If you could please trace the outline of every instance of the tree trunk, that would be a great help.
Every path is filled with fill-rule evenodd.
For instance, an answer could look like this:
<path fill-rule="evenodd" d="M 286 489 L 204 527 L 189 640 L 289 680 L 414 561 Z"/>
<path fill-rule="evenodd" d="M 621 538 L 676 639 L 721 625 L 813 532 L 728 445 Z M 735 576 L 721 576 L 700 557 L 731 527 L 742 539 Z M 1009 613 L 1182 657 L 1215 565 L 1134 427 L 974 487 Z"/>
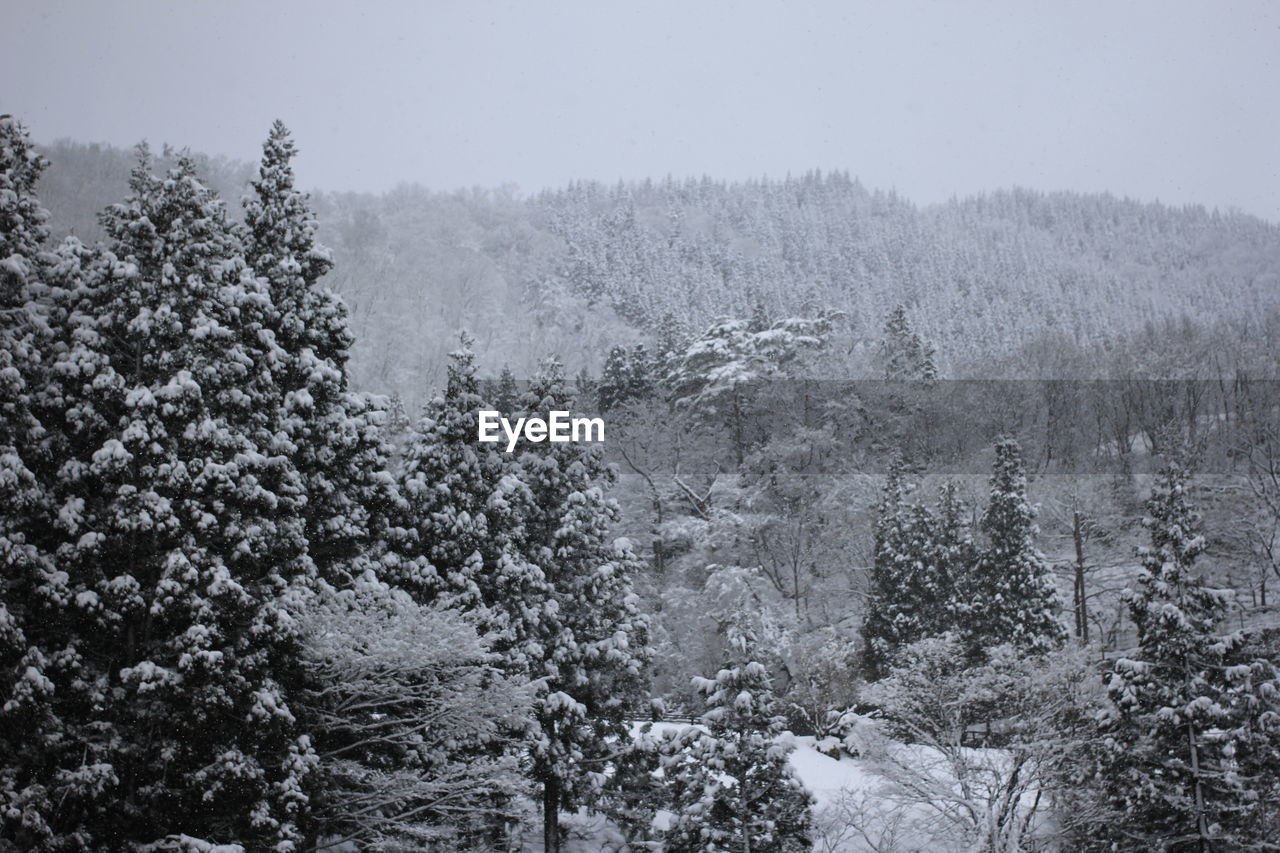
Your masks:
<path fill-rule="evenodd" d="M 1198 747 L 1194 725 L 1189 719 L 1187 726 L 1192 772 L 1194 780 L 1194 792 L 1197 826 L 1197 831 L 1199 838 L 1199 853 L 1211 853 L 1212 847 L 1209 835 L 1205 810 L 1202 782 L 1200 776 Z"/>
<path fill-rule="evenodd" d="M 543 785 L 543 833 L 545 853 L 560 853 L 559 816 L 560 780 L 551 774 Z"/>
<path fill-rule="evenodd" d="M 1186 724 L 1194 791 L 1195 815 L 1197 827 L 1199 853 L 1212 853 L 1211 839 L 1209 835 L 1202 782 L 1200 770 L 1199 753 L 1195 724 L 1189 716 Z M 1184 693 L 1189 694 L 1192 681 L 1190 661 L 1184 654 L 1183 661 Z"/>
<path fill-rule="evenodd" d="M 735 462 L 735 469 L 741 469 L 744 459 L 742 414 L 740 404 L 738 390 L 735 384 L 732 395 Z"/>
<path fill-rule="evenodd" d="M 1076 629 L 1077 636 L 1083 644 L 1087 645 L 1089 641 L 1088 620 L 1085 581 L 1085 562 L 1083 550 L 1083 542 L 1082 521 L 1079 511 L 1074 511 L 1073 516 L 1073 536 L 1076 556 L 1075 579 Z"/>

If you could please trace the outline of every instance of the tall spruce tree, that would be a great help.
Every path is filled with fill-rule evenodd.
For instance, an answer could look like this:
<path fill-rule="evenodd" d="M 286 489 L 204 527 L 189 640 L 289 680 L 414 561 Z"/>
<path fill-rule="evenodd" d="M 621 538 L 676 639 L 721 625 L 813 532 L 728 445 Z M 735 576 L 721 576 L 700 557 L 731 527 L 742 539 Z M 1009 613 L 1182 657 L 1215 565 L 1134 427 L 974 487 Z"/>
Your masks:
<path fill-rule="evenodd" d="M 929 541 L 929 563 L 932 567 L 934 583 L 929 615 L 934 637 L 956 628 L 960 607 L 959 593 L 963 580 L 973 568 L 979 558 L 979 551 L 973 537 L 969 506 L 960 496 L 958 486 L 953 482 L 946 482 L 940 490 Z"/>
<path fill-rule="evenodd" d="M 628 354 L 626 348 L 619 345 L 610 349 L 602 369 L 601 380 L 597 389 L 597 404 L 601 412 L 607 412 L 624 403 L 627 398 L 630 375 Z"/>
<path fill-rule="evenodd" d="M 892 462 L 881 501 L 875 534 L 875 556 L 871 576 L 871 587 L 863 629 L 864 647 L 863 669 L 869 681 L 885 676 L 900 649 L 925 638 L 939 636 L 955 628 L 957 619 L 957 583 L 971 570 L 978 556 L 966 516 L 967 510 L 954 483 L 947 483 L 940 489 L 936 512 L 908 501 L 905 465 L 899 456 Z"/>
<path fill-rule="evenodd" d="M 785 722 L 778 709 L 766 667 L 758 661 L 749 635 L 739 633 L 731 639 L 731 661 L 711 679 L 697 678 L 694 685 L 706 696 L 707 709 L 701 718 L 706 731 L 691 729 L 666 745 L 661 763 L 672 800 L 673 822 L 663 838 L 666 853 L 797 853 L 813 849 L 809 832 L 811 797 L 787 765 L 791 748 L 778 740 Z"/>
<path fill-rule="evenodd" d="M 542 571 L 524 555 L 524 519 L 531 510 L 532 495 L 520 477 L 514 457 L 496 445 L 476 441 L 478 411 L 493 408 L 480 392 L 470 338 L 463 336 L 460 349 L 451 354 L 446 390 L 429 403 L 407 449 L 399 481 L 407 510 L 405 560 L 399 582 L 423 601 L 437 600 L 474 613 L 483 632 L 492 634 L 495 648 L 504 654 L 507 668 L 514 672 L 527 672 L 529 645 L 537 640 L 539 604 L 551 594 Z"/>
<path fill-rule="evenodd" d="M 602 368 L 601 379 L 595 393 L 597 404 L 601 412 L 606 412 L 634 401 L 646 399 L 653 394 L 656 363 L 641 343 L 630 350 L 618 345 L 611 349 Z"/>
<path fill-rule="evenodd" d="M 288 444 L 290 457 L 302 477 L 307 500 L 303 508 L 309 553 L 322 579 L 339 588 L 349 585 L 354 577 L 374 567 L 388 537 L 388 515 L 396 511 L 397 497 L 388 468 L 389 449 L 379 428 L 387 416 L 386 407 L 348 389 L 348 358 L 352 342 L 346 306 L 320 279 L 333 267 L 329 252 L 315 241 L 317 225 L 306 195 L 296 189 L 292 163 L 296 148 L 284 123 L 276 120 L 266 141 L 253 195 L 245 199 L 245 221 L 241 231 L 247 263 L 267 283 L 275 310 L 271 330 L 285 359 L 276 369 L 279 394 L 280 434 Z"/>
<path fill-rule="evenodd" d="M 983 649 L 1007 642 L 1028 652 L 1043 652 L 1059 646 L 1065 641 L 1066 631 L 1056 616 L 1061 607 L 1053 583 L 1050 566 L 1035 546 L 1035 510 L 1027 500 L 1025 475 L 1019 446 L 1013 438 L 1002 438 L 995 444 L 995 462 L 990 484 L 990 500 L 979 525 L 987 541 L 972 569 L 958 581 L 957 628 L 965 639 L 970 654 L 980 656 Z"/>
<path fill-rule="evenodd" d="M 1103 726 L 1107 738 L 1100 776 L 1102 787 L 1120 819 L 1109 823 L 1105 844 L 1112 850 L 1212 851 L 1280 849 L 1274 834 L 1280 801 L 1280 682 L 1272 662 L 1242 657 L 1240 634 L 1219 634 L 1230 592 L 1209 587 L 1193 565 L 1206 546 L 1198 515 L 1190 504 L 1186 473 L 1174 462 L 1160 472 L 1147 505 L 1151 547 L 1142 549 L 1137 588 L 1125 593 L 1138 636 L 1136 655 L 1115 661 L 1108 687 L 1116 711 Z"/>
<path fill-rule="evenodd" d="M 631 578 L 642 566 L 628 541 L 608 535 L 619 511 L 616 503 L 604 493 L 615 477 L 594 444 L 545 442 L 525 445 L 519 459 L 521 474 L 534 499 L 526 522 L 525 557 L 542 571 L 549 594 L 523 604 L 537 620 L 538 632 L 530 654 L 530 675 L 546 680 L 534 708 L 539 730 L 530 752 L 533 779 L 542 787 L 545 848 L 550 853 L 560 851 L 559 810 L 592 800 L 604 781 L 609 756 L 623 747 L 629 737 L 625 711 L 642 693 L 644 668 L 649 657 L 647 623 L 631 590 Z M 546 364 L 523 397 L 523 412 L 573 411 L 573 401 L 566 390 L 561 366 L 553 360 Z"/>
<path fill-rule="evenodd" d="M 163 178 L 154 177 L 144 148 L 126 201 L 103 215 L 110 251 L 91 252 L 73 247 L 63 254 L 53 303 L 64 332 L 42 398 L 42 418 L 57 438 L 57 528 L 48 532 L 57 557 L 56 584 L 65 591 L 47 602 L 33 646 L 56 649 L 57 671 L 47 674 L 61 723 L 62 748 L 39 772 L 60 791 L 54 820 L 85 849 L 118 849 L 180 833 L 213 841 L 236 841 L 255 849 L 298 844 L 314 756 L 290 709 L 297 647 L 296 606 L 315 572 L 306 552 L 303 483 L 278 442 L 278 366 L 286 358 L 270 333 L 276 325 L 267 284 L 254 276 L 220 202 L 200 181 L 186 156 Z"/>
<path fill-rule="evenodd" d="M 875 531 L 874 560 L 871 573 L 871 585 L 862 635 L 864 641 L 863 670 L 868 680 L 875 680 L 887 672 L 898 649 L 932 633 L 927 614 L 942 591 L 932 589 L 932 570 L 929 564 L 932 517 L 928 510 L 908 502 L 909 485 L 906 481 L 907 468 L 899 456 L 892 462 L 880 502 Z"/>
<path fill-rule="evenodd" d="M 886 321 L 883 338 L 878 355 L 886 380 L 932 380 L 937 378 L 934 347 L 923 341 L 912 328 L 907 318 L 905 306 L 899 304 L 892 311 Z"/>
<path fill-rule="evenodd" d="M 945 484 L 940 491 L 936 512 L 908 500 L 910 486 L 906 482 L 906 466 L 899 457 L 892 463 L 880 504 L 875 534 L 875 559 L 871 575 L 871 588 L 864 625 L 864 672 L 871 681 L 884 675 L 900 648 L 928 637 L 939 636 L 956 626 L 956 580 L 970 570 L 977 556 L 965 514 L 967 510 L 953 483 Z"/>
<path fill-rule="evenodd" d="M 15 528 L 0 527 L 0 551 L 7 559 L 27 562 L 34 557 L 19 522 L 43 503 L 40 486 L 30 468 L 44 431 L 33 410 L 33 395 L 38 393 L 51 334 L 45 309 L 40 303 L 47 294 L 50 267 L 57 261 L 45 248 L 49 233 L 46 223 L 48 215 L 35 194 L 36 185 L 48 162 L 35 150 L 24 125 L 7 115 L 0 118 L 0 483 L 0 525 L 17 524 Z"/>
<path fill-rule="evenodd" d="M 57 806 L 93 774 L 87 766 L 79 778 L 58 778 L 56 768 L 72 766 L 74 745 L 68 744 L 56 704 L 55 684 L 75 649 L 50 629 L 74 594 L 48 550 L 51 544 L 42 533 L 53 525 L 52 497 L 48 489 L 46 431 L 36 411 L 52 334 L 39 300 L 45 295 L 53 258 L 45 252 L 48 216 L 34 192 L 46 162 L 35 150 L 23 125 L 7 115 L 0 118 L 0 838 L 8 839 L 19 850 L 77 846 L 78 821 L 56 821 Z M 74 810 L 81 798 L 74 795 L 69 798 Z"/>

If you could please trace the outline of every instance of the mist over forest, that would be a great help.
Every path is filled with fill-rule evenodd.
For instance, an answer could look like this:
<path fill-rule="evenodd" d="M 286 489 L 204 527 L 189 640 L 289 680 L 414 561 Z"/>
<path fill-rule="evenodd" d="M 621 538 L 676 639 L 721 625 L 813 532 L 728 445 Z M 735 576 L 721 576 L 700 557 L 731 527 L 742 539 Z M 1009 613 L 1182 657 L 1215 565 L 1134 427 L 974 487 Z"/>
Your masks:
<path fill-rule="evenodd" d="M 662 179 L 606 185 L 584 182 L 526 197 L 509 187 L 438 193 L 407 184 L 385 195 L 312 192 L 321 242 L 333 251 L 335 266 L 326 283 L 343 297 L 352 315 L 352 380 L 365 391 L 402 396 L 413 410 L 444 380 L 444 365 L 461 329 L 475 336 L 483 372 L 495 374 L 506 364 L 521 378 L 531 376 L 539 360 L 555 352 L 573 375 L 583 368 L 598 373 L 611 346 L 655 340 L 659 333 L 688 338 L 723 316 L 749 316 L 759 305 L 773 317 L 830 309 L 841 312 L 819 373 L 827 378 L 876 378 L 874 358 L 886 316 L 901 303 L 915 329 L 934 345 L 945 378 L 1210 378 L 1239 369 L 1259 377 L 1275 375 L 1280 258 L 1280 225 L 1245 214 L 1069 192 L 1046 193 L 1009 188 L 926 208 L 842 173 L 813 173 L 741 183 Z M 129 150 L 62 140 L 43 148 L 54 165 L 40 183 L 54 235 L 99 236 L 98 214 L 124 193 L 135 155 Z M 195 154 L 202 176 L 233 207 L 247 191 L 254 165 Z"/>

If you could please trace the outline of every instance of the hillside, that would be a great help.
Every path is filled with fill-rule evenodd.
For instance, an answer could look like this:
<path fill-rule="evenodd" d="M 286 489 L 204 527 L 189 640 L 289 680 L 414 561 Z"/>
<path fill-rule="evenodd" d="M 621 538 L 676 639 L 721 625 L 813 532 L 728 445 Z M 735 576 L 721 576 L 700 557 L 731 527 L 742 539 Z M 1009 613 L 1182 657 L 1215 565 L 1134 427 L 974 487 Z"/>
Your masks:
<path fill-rule="evenodd" d="M 891 307 L 904 302 L 917 329 L 936 346 L 943 376 L 1106 375 L 1092 356 L 1068 367 L 1043 353 L 1045 340 L 1087 354 L 1187 317 L 1202 327 L 1229 324 L 1233 346 L 1266 339 L 1280 298 L 1280 226 L 1247 215 L 1135 202 L 1109 196 L 1008 190 L 922 208 L 890 192 L 869 189 L 843 173 L 815 174 L 734 184 L 707 179 L 614 185 L 583 183 L 525 198 L 509 189 L 441 193 L 407 186 L 383 195 L 316 192 L 321 240 L 333 250 L 336 267 L 327 280 L 350 304 L 356 338 L 353 378 L 363 389 L 400 394 L 413 406 L 442 381 L 444 357 L 464 326 L 476 336 L 486 372 L 508 363 L 523 376 L 548 352 L 558 352 L 571 371 L 598 370 L 610 345 L 652 337 L 662 328 L 690 334 L 723 315 L 747 316 L 759 305 L 775 316 L 822 307 L 843 311 L 836 335 L 845 356 L 829 368 L 837 376 L 869 375 L 866 355 Z M 123 196 L 133 152 L 61 141 L 45 149 L 53 164 L 41 183 L 55 233 L 97 237 L 96 211 Z M 202 174 L 236 210 L 252 167 L 220 158 L 199 157 Z"/>

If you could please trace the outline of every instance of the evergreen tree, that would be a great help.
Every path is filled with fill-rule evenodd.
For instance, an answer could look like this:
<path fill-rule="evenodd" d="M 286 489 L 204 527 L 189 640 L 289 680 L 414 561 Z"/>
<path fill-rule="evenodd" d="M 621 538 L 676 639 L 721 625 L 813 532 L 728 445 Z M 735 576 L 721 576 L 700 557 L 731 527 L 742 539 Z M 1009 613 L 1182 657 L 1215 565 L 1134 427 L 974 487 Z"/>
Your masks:
<path fill-rule="evenodd" d="M 772 326 L 772 321 L 764 305 L 763 300 L 757 299 L 749 323 L 749 331 L 756 333 L 764 331 Z"/>
<path fill-rule="evenodd" d="M 875 534 L 875 561 L 872 568 L 871 585 L 863 631 L 864 645 L 864 674 L 870 681 L 882 677 L 893 663 L 899 649 L 929 637 L 939 636 L 954 629 L 959 609 L 957 584 L 973 567 L 978 557 L 966 516 L 967 510 L 954 483 L 946 483 L 940 491 L 936 512 L 907 501 L 906 467 L 899 456 L 891 465 L 879 511 Z"/>
<path fill-rule="evenodd" d="M 504 413 L 515 412 L 520 406 L 520 390 L 519 385 L 509 365 L 504 365 L 496 381 L 490 380 L 486 383 L 487 391 L 486 395 L 491 401 L 497 411 Z"/>
<path fill-rule="evenodd" d="M 641 343 L 630 350 L 618 345 L 611 349 L 603 368 L 600 382 L 596 390 L 597 405 L 603 413 L 634 401 L 647 399 L 654 393 L 653 374 L 655 366 L 645 346 Z"/>
<path fill-rule="evenodd" d="M 267 286 L 245 264 L 240 243 L 219 201 L 201 183 L 186 156 L 163 180 L 152 176 L 145 150 L 130 182 L 132 198 L 103 214 L 111 251 L 68 250 L 60 264 L 53 308 L 65 330 L 42 401 L 43 419 L 56 438 L 58 525 L 48 533 L 56 547 L 60 594 L 45 601 L 33 647 L 56 649 L 57 671 L 46 674 L 61 720 L 63 749 L 40 771 L 57 792 L 56 820 L 76 832 L 81 846 L 98 849 L 150 842 L 175 832 L 260 848 L 299 844 L 313 754 L 290 709 L 297 648 L 296 605 L 313 576 L 303 521 L 304 487 L 278 442 L 278 366 L 286 357 L 271 335 L 276 323 Z"/>
<path fill-rule="evenodd" d="M 527 669 L 526 651 L 536 639 L 538 603 L 546 600 L 550 593 L 541 570 L 524 556 L 524 519 L 530 512 L 532 495 L 520 477 L 513 457 L 496 445 L 476 441 L 478 411 L 493 408 L 480 392 L 470 338 L 463 336 L 461 348 L 451 355 L 446 392 L 429 403 L 408 447 L 399 481 L 406 504 L 406 560 L 400 569 L 399 583 L 424 601 L 440 600 L 474 613 L 485 633 L 493 633 L 496 647 L 506 654 L 508 670 L 521 672 Z"/>
<path fill-rule="evenodd" d="M 1050 566 L 1035 546 L 1035 511 L 1026 497 L 1026 481 L 1019 445 L 1010 437 L 997 441 L 989 502 L 980 524 L 987 541 L 971 571 L 958 581 L 957 626 L 973 655 L 980 655 L 982 650 L 1005 642 L 1031 652 L 1043 652 L 1061 645 L 1067 635 L 1057 616 L 1060 605 L 1054 588 Z"/>
<path fill-rule="evenodd" d="M 880 503 L 875 532 L 874 557 L 870 581 L 871 585 L 862 635 L 864 643 L 863 669 L 867 680 L 874 680 L 885 674 L 899 648 L 932 634 L 926 615 L 940 592 L 932 589 L 931 570 L 929 564 L 932 517 L 926 510 L 907 501 L 906 466 L 899 456 L 892 462 Z"/>
<path fill-rule="evenodd" d="M 0 836 L 22 849 L 63 846 L 73 849 L 78 844 L 75 819 L 55 825 L 54 814 L 80 780 L 91 783 L 92 769 L 85 766 L 80 779 L 57 779 L 53 768 L 71 766 L 73 747 L 67 743 L 56 705 L 55 684 L 66 661 L 67 642 L 48 627 L 73 595 L 65 574 L 57 569 L 43 533 L 53 525 L 53 514 L 47 479 L 46 432 L 35 409 L 42 386 L 51 333 L 44 311 L 36 302 L 45 294 L 53 258 L 45 253 L 48 215 L 35 195 L 35 187 L 47 163 L 36 152 L 23 125 L 7 115 L 0 117 Z"/>
<path fill-rule="evenodd" d="M 631 741 L 611 757 L 611 771 L 596 807 L 619 833 L 624 849 L 645 849 L 646 844 L 656 849 L 658 831 L 654 823 L 659 811 L 666 808 L 668 790 L 661 772 L 664 760 L 668 760 L 672 740 L 665 731 L 654 732 L 652 724 L 645 723 Z"/>
<path fill-rule="evenodd" d="M 957 484 L 949 481 L 941 488 L 934 516 L 929 544 L 929 561 L 933 580 L 929 622 L 934 636 L 954 629 L 961 606 L 958 590 L 979 559 L 979 551 L 973 537 L 968 504 L 960 498 Z"/>
<path fill-rule="evenodd" d="M 755 389 L 764 381 L 794 374 L 805 354 L 825 347 L 836 312 L 823 312 L 813 318 L 789 318 L 777 321 L 767 328 L 756 331 L 751 321 L 740 319 L 723 319 L 714 324 L 688 345 L 678 357 L 669 361 L 670 367 L 666 380 L 677 404 L 689 405 L 708 415 L 727 419 L 732 438 L 736 467 L 741 467 L 747 446 L 746 423 L 750 399 Z"/>
<path fill-rule="evenodd" d="M 691 337 L 684 325 L 670 312 L 665 312 L 657 326 L 654 358 L 654 376 L 664 377 L 669 375 L 686 348 Z"/>
<path fill-rule="evenodd" d="M 518 465 L 534 500 L 526 521 L 525 555 L 542 573 L 548 586 L 548 596 L 520 603 L 538 623 L 538 633 L 530 653 L 530 675 L 546 680 L 534 708 L 540 734 L 530 750 L 533 779 L 543 787 L 544 842 L 549 853 L 560 850 L 559 809 L 592 801 L 603 783 L 608 755 L 624 747 L 629 736 L 625 709 L 638 698 L 643 688 L 642 671 L 649 657 L 646 621 L 631 590 L 631 578 L 642 566 L 627 539 L 611 539 L 608 528 L 618 519 L 618 506 L 603 493 L 615 476 L 594 444 L 546 442 L 523 446 Z M 547 363 L 524 397 L 524 413 L 574 410 L 558 362 Z"/>
<path fill-rule="evenodd" d="M 1112 850 L 1141 848 L 1174 851 L 1276 850 L 1274 817 L 1280 810 L 1280 685 L 1275 667 L 1269 661 L 1241 656 L 1241 636 L 1218 634 L 1230 592 L 1209 587 L 1193 565 L 1206 548 L 1197 514 L 1190 504 L 1186 474 L 1175 462 L 1162 469 L 1147 505 L 1151 547 L 1142 549 L 1137 589 L 1125 593 L 1138 636 L 1137 655 L 1115 661 L 1108 688 L 1116 711 L 1106 723 L 1107 745 L 1099 775 L 1103 788 L 1120 818 L 1108 825 Z"/>
<path fill-rule="evenodd" d="M 884 328 L 884 338 L 880 346 L 879 357 L 886 380 L 932 380 L 937 378 L 934 347 L 924 342 L 912 329 L 907 319 L 905 306 L 899 304 L 891 311 Z"/>
<path fill-rule="evenodd" d="M 33 410 L 32 394 L 38 393 L 44 353 L 49 346 L 51 333 L 45 308 L 39 303 L 47 294 L 50 269 L 57 259 L 46 250 L 48 214 L 35 195 L 36 185 L 48 164 L 32 145 L 25 126 L 7 115 L 0 117 L 0 477 L 4 482 L 1 524 L 24 517 L 39 501 L 39 489 L 25 457 L 33 453 L 44 431 Z M 4 552 L 16 560 L 24 545 L 5 536 Z"/>
<path fill-rule="evenodd" d="M 333 267 L 329 252 L 314 241 L 317 225 L 306 195 L 295 189 L 292 162 L 296 149 L 285 126 L 276 120 L 267 139 L 252 197 L 245 199 L 244 254 L 252 269 L 269 283 L 270 298 L 276 310 L 271 328 L 286 359 L 276 369 L 279 392 L 280 430 L 291 448 L 290 457 L 302 476 L 306 494 L 304 512 L 309 553 L 321 578 L 340 588 L 371 567 L 387 538 L 387 517 L 398 501 L 387 469 L 390 450 L 379 431 L 388 414 L 369 397 L 349 392 L 347 362 L 352 341 L 344 302 L 319 281 Z"/>
<path fill-rule="evenodd" d="M 606 359 L 602 371 L 600 384 L 597 390 L 597 404 L 601 412 L 608 412 L 625 402 L 630 378 L 630 373 L 626 348 L 620 345 L 612 347 Z"/>
<path fill-rule="evenodd" d="M 811 798 L 787 765 L 791 748 L 778 740 L 785 723 L 777 708 L 767 669 L 756 660 L 749 636 L 739 633 L 732 639 L 734 661 L 712 679 L 696 678 L 695 687 L 706 696 L 707 711 L 701 716 L 706 732 L 689 729 L 667 747 L 662 766 L 670 788 L 675 816 L 664 840 L 667 853 L 796 853 L 811 850 L 810 827 Z"/>
<path fill-rule="evenodd" d="M 392 394 L 389 399 L 388 407 L 387 426 L 389 431 L 398 434 L 406 431 L 413 425 L 409 416 L 402 396 L 398 394 Z"/>

